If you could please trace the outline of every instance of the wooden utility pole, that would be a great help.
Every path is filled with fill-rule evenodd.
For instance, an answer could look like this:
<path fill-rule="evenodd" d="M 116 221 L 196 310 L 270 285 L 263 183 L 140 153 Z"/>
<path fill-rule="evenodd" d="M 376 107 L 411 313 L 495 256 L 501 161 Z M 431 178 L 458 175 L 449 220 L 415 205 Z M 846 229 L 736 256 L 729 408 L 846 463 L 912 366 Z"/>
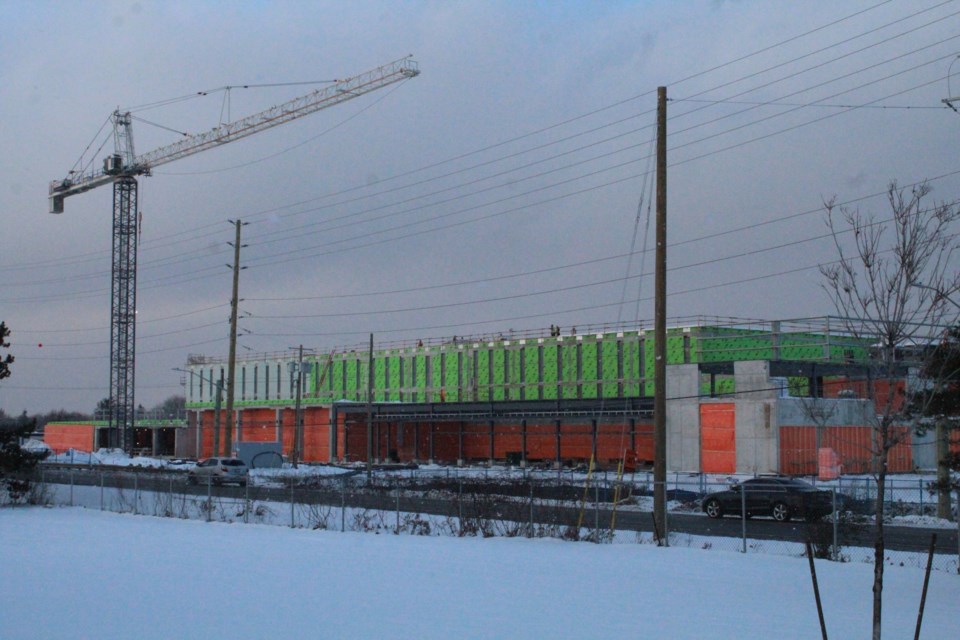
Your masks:
<path fill-rule="evenodd" d="M 660 86 L 657 92 L 656 209 L 655 303 L 655 354 L 654 387 L 654 512 L 658 540 L 666 541 L 666 412 L 666 259 L 667 164 L 666 149 L 666 87 Z"/>
<path fill-rule="evenodd" d="M 235 241 L 231 243 L 234 248 L 234 260 L 232 265 L 233 275 L 230 326 L 230 337 L 228 369 L 226 409 L 226 424 L 223 455 L 228 456 L 232 455 L 232 440 L 234 424 L 233 413 L 235 382 L 236 349 L 237 335 L 237 324 L 239 300 L 238 295 L 240 264 L 240 255 L 241 243 L 241 227 L 245 224 L 239 220 L 231 221 L 235 226 Z M 221 455 L 218 451 L 214 455 Z"/>
<path fill-rule="evenodd" d="M 374 341 L 372 332 L 369 338 L 368 368 L 367 413 L 367 456 L 366 467 L 367 479 L 370 480 L 372 475 L 373 435 L 373 417 L 372 413 L 374 376 L 373 365 L 373 351 Z"/>
<path fill-rule="evenodd" d="M 293 467 L 298 469 L 298 462 L 302 457 L 303 441 L 301 404 L 303 376 L 303 347 L 301 343 L 299 347 L 299 352 L 297 370 L 295 409 L 294 444 L 293 453 Z"/>
<path fill-rule="evenodd" d="M 223 384 L 222 379 L 216 380 L 216 394 L 214 412 L 214 438 L 212 457 L 219 456 L 221 425 L 221 407 L 223 391 Z M 201 384 L 203 383 L 203 379 L 201 375 Z"/>

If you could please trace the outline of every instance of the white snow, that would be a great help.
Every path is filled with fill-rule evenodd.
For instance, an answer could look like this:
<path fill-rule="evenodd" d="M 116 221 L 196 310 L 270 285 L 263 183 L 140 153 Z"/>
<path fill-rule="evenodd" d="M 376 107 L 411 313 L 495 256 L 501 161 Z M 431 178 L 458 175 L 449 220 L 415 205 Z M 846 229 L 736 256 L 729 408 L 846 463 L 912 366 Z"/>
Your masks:
<path fill-rule="evenodd" d="M 633 544 L 598 545 L 551 540 L 451 538 L 323 531 L 250 524 L 228 524 L 117 514 L 78 508 L 7 508 L 0 511 L 0 567 L 0 634 L 6 640 L 42 638 L 206 638 L 227 636 L 249 638 L 638 638 L 819 638 L 820 632 L 806 559 Z M 816 561 L 829 637 L 852 638 L 869 636 L 872 565 Z M 912 637 L 924 574 L 916 568 L 886 567 L 884 638 Z M 960 598 L 960 577 L 940 571 L 932 572 L 921 638 L 956 638 L 956 605 Z"/>

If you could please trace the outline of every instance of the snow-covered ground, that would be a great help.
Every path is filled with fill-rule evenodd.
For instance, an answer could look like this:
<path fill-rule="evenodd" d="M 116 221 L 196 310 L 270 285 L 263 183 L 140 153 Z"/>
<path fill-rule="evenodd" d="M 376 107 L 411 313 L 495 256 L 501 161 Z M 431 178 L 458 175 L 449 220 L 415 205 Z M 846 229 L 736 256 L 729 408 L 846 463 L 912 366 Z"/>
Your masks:
<path fill-rule="evenodd" d="M 636 638 L 819 638 L 820 632 L 806 559 L 624 544 L 600 545 L 549 540 L 460 538 L 377 535 L 195 521 L 107 513 L 87 509 L 33 507 L 0 510 L 0 567 L 0 635 L 6 640 L 42 638 L 301 638 Z M 856 638 L 870 635 L 870 564 L 816 562 L 829 637 Z M 883 636 L 894 638 L 912 637 L 924 573 L 914 568 L 887 567 Z M 960 597 L 960 577 L 936 571 L 932 573 L 921 638 L 956 638 L 956 607 Z"/>

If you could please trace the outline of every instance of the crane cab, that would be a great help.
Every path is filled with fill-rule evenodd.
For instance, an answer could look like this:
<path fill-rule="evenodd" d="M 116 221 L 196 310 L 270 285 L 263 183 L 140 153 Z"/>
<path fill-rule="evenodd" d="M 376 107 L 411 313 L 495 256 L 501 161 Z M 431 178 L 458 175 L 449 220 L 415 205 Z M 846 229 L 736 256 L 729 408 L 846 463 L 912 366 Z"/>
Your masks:
<path fill-rule="evenodd" d="M 122 173 L 123 169 L 122 157 L 118 154 L 114 154 L 104 158 L 104 168 L 103 170 L 105 174 L 114 176 Z"/>

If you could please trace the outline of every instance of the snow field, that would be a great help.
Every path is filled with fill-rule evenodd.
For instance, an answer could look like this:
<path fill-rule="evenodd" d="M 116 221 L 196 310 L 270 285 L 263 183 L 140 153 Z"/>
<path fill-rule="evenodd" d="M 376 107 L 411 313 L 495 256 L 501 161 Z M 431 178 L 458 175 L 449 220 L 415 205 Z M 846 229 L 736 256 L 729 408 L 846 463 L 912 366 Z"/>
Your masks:
<path fill-rule="evenodd" d="M 820 634 L 806 559 L 641 545 L 602 545 L 516 538 L 467 538 L 378 535 L 197 521 L 118 514 L 75 508 L 11 508 L 0 511 L 0 566 L 5 568 L 0 587 L 0 628 L 5 639 L 50 638 L 205 638 L 229 635 L 248 638 L 535 638 L 634 637 L 719 639 L 752 637 L 815 638 Z M 843 638 L 866 637 L 870 630 L 870 564 L 816 562 L 829 636 Z M 886 568 L 884 637 L 911 637 L 924 574 L 913 568 Z M 955 638 L 960 577 L 936 571 L 931 575 L 922 638 Z"/>

